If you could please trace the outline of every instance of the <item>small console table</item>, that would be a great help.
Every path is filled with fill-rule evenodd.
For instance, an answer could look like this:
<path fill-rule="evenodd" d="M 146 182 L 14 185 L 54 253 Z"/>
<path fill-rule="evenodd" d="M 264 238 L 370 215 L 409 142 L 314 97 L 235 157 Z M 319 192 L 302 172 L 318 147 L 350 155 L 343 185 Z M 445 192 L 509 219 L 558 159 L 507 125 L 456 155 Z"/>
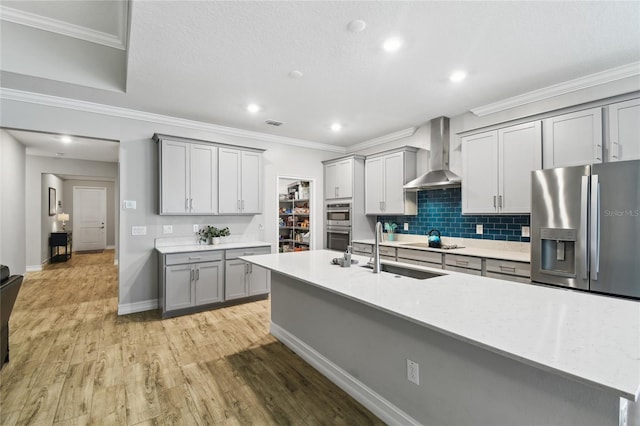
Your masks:
<path fill-rule="evenodd" d="M 66 262 L 72 255 L 72 232 L 60 231 L 62 232 L 52 232 L 50 236 L 49 242 L 50 248 L 50 254 L 51 262 Z M 64 253 L 60 253 L 60 247 L 64 247 Z M 53 253 L 55 248 L 55 254 Z"/>

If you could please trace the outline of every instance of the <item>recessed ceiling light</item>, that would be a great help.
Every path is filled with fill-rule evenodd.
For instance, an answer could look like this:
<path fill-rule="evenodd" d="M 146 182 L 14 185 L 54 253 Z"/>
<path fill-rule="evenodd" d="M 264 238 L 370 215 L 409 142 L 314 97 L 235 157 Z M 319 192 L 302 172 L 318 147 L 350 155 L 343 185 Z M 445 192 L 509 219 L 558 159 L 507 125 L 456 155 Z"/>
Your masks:
<path fill-rule="evenodd" d="M 385 51 L 390 52 L 394 52 L 396 51 L 402 46 L 403 42 L 400 38 L 394 37 L 385 40 L 382 46 Z"/>
<path fill-rule="evenodd" d="M 349 31 L 354 32 L 354 33 L 363 31 L 366 27 L 366 23 L 362 20 L 354 20 L 350 22 L 349 21 L 348 27 Z"/>
<path fill-rule="evenodd" d="M 335 132 L 337 132 L 341 130 L 342 129 L 342 125 L 341 124 L 336 122 L 331 125 L 331 130 Z"/>
<path fill-rule="evenodd" d="M 252 103 L 247 106 L 247 111 L 251 113 L 256 113 L 261 110 L 260 106 L 256 104 Z"/>
<path fill-rule="evenodd" d="M 456 71 L 452 73 L 449 78 L 451 82 L 458 82 L 463 81 L 466 77 L 467 76 L 466 72 L 462 71 Z"/>
<path fill-rule="evenodd" d="M 301 71 L 297 70 L 293 70 L 289 72 L 288 76 L 293 79 L 297 79 L 302 77 L 303 75 L 303 73 Z"/>
<path fill-rule="evenodd" d="M 62 142 L 66 144 L 71 142 L 72 141 L 71 137 L 67 136 L 62 136 L 61 139 Z"/>

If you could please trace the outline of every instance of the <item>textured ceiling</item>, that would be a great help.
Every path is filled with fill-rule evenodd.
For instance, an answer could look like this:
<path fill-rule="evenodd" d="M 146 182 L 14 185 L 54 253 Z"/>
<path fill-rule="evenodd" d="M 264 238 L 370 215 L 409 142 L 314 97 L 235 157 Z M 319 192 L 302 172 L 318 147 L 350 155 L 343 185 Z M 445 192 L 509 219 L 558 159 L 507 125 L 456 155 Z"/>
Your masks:
<path fill-rule="evenodd" d="M 640 60 L 640 2 L 347 2 L 243 2 L 137 1 L 130 3 L 130 28 L 126 93 L 109 92 L 50 81 L 5 76 L 3 86 L 29 90 L 249 130 L 345 147 L 420 124 L 438 115 L 454 116 L 485 104 Z M 400 36 L 404 41 L 403 47 L 392 55 L 383 51 L 380 44 L 389 36 Z M 469 78 L 459 84 L 450 83 L 448 76 L 455 69 L 466 69 Z M 361 33 L 348 32 L 347 24 L 354 19 L 364 20 L 368 27 Z M 259 103 L 265 109 L 252 115 L 244 109 L 249 102 Z M 328 128 L 334 120 L 343 123 L 343 130 L 336 134 Z M 292 79 L 287 76 L 293 68 L 305 73 L 302 78 Z M 286 123 L 277 129 L 264 123 L 267 118 Z"/>

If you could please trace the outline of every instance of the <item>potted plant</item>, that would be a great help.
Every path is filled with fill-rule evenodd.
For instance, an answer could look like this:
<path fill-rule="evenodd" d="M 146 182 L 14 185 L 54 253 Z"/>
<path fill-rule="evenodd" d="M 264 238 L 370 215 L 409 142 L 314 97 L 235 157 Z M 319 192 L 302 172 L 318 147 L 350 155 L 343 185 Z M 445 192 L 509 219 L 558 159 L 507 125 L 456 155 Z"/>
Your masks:
<path fill-rule="evenodd" d="M 397 223 L 391 223 L 385 222 L 384 225 L 385 230 L 388 234 L 388 241 L 394 241 L 394 233 L 397 227 Z"/>

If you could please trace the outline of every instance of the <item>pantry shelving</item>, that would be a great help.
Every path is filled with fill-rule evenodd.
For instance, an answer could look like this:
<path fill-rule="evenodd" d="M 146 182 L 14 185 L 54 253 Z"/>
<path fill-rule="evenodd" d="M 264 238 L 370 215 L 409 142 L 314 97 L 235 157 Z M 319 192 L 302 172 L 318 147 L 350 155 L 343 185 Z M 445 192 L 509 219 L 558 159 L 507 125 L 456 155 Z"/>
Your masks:
<path fill-rule="evenodd" d="M 305 181 L 297 181 L 287 186 L 288 191 L 284 194 L 280 194 L 279 199 L 279 209 L 278 213 L 279 223 L 279 252 L 300 251 L 304 251 L 309 250 L 311 239 L 310 207 L 309 190 L 309 183 Z"/>

